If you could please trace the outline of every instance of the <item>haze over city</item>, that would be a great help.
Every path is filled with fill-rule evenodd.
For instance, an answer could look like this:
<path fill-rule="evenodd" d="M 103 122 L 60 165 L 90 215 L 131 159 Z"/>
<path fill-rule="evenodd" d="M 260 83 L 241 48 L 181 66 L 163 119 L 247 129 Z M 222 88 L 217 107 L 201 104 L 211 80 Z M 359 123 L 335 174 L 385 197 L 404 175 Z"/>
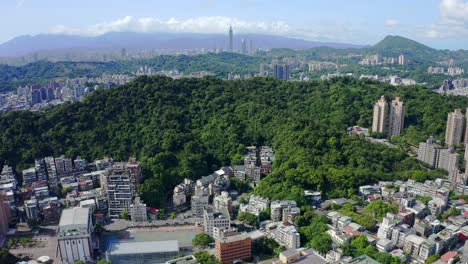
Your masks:
<path fill-rule="evenodd" d="M 374 44 L 387 35 L 399 35 L 412 38 L 430 46 L 441 49 L 464 49 L 468 40 L 468 3 L 463 0 L 412 0 L 379 1 L 367 0 L 350 1 L 346 0 L 314 1 L 243 0 L 237 1 L 210 0 L 194 1 L 185 0 L 163 1 L 138 0 L 130 2 L 122 0 L 83 1 L 35 0 L 1 1 L 0 8 L 2 12 L 0 22 L 3 26 L 0 30 L 0 42 L 4 42 L 20 35 L 51 34 L 71 34 L 93 36 L 111 32 L 133 31 L 140 32 L 179 32 L 202 33 L 225 33 L 229 25 L 233 26 L 236 33 L 253 33 L 270 34 L 316 41 L 330 41 L 369 45 Z"/>

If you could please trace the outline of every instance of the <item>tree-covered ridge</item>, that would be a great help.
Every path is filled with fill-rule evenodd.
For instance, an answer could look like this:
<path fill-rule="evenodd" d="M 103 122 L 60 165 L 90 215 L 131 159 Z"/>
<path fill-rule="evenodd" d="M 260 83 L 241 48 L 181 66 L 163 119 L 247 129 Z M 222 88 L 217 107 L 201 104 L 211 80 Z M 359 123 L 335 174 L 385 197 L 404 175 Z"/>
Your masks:
<path fill-rule="evenodd" d="M 404 100 L 406 110 L 405 129 L 401 141 L 417 142 L 431 135 L 442 138 L 444 131 L 446 116 L 455 107 L 464 107 L 468 105 L 468 98 L 440 96 L 421 86 L 396 87 L 376 82 L 344 78 L 327 81 L 300 82 L 286 82 L 270 78 L 258 78 L 242 81 L 225 81 L 215 78 L 191 79 L 180 79 L 140 77 L 130 84 L 107 90 L 100 90 L 90 95 L 82 102 L 68 104 L 42 112 L 11 112 L 0 116 L 0 163 L 7 162 L 20 170 L 32 163 L 35 157 L 65 154 L 70 157 L 80 155 L 89 160 L 110 156 L 117 160 L 125 160 L 130 156 L 135 156 L 142 161 L 145 180 L 140 190 L 146 203 L 155 206 L 162 205 L 173 186 L 184 178 L 195 179 L 207 174 L 222 165 L 235 163 L 242 159 L 241 153 L 246 145 L 273 145 L 277 156 L 272 173 L 263 180 L 256 191 L 260 194 L 274 199 L 285 198 L 293 199 L 301 203 L 304 189 L 323 190 L 328 196 L 351 195 L 357 186 L 381 179 L 408 178 L 420 166 L 414 159 L 410 158 L 401 150 L 388 148 L 384 145 L 372 144 L 362 138 L 346 135 L 346 127 L 357 124 L 370 127 L 372 119 L 372 108 L 377 98 L 384 94 L 388 99 L 399 95 Z"/>
<path fill-rule="evenodd" d="M 155 57 L 151 59 L 123 61 L 99 62 L 56 62 L 40 61 L 21 66 L 12 66 L 0 64 L 0 92 L 16 90 L 17 86 L 51 81 L 63 78 L 90 77 L 98 77 L 104 74 L 130 74 L 135 71 L 142 65 L 147 65 L 158 71 L 163 70 L 177 70 L 186 74 L 190 74 L 196 72 L 207 71 L 219 77 L 225 77 L 231 72 L 235 72 L 241 74 L 253 74 L 258 72 L 260 62 L 262 58 L 243 55 L 235 53 L 221 53 L 217 54 L 205 54 L 192 56 L 184 55 L 163 55 Z"/>

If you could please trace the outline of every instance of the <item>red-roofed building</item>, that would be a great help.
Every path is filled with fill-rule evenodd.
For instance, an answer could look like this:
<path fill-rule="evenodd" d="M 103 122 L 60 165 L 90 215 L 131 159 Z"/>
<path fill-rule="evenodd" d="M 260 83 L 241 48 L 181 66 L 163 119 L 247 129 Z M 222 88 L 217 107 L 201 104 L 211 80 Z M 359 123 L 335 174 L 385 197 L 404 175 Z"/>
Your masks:
<path fill-rule="evenodd" d="M 444 262 L 451 263 L 452 260 L 453 262 L 453 260 L 457 255 L 457 253 L 453 251 L 450 251 L 446 253 L 440 257 L 440 260 Z"/>
<path fill-rule="evenodd" d="M 355 236 L 359 236 L 364 234 L 360 232 L 355 230 L 350 226 L 349 225 L 343 228 L 343 233 L 345 233 Z"/>
<path fill-rule="evenodd" d="M 466 202 L 464 199 L 459 199 L 459 203 L 463 205 L 467 203 Z"/>

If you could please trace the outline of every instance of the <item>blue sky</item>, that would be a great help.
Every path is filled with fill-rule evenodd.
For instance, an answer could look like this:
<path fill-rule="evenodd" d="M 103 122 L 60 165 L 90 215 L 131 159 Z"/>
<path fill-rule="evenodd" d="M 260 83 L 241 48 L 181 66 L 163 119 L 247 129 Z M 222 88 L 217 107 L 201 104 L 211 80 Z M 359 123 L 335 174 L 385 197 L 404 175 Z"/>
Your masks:
<path fill-rule="evenodd" d="M 112 31 L 224 33 L 231 23 L 235 32 L 256 33 L 263 33 L 302 38 L 312 40 L 345 42 L 360 44 L 374 44 L 387 35 L 400 35 L 414 39 L 433 47 L 453 49 L 468 49 L 468 0 L 288 0 L 235 0 L 230 1 L 218 0 L 41 0 L 0 0 L 0 7 L 0 43 L 19 35 L 46 33 L 78 34 L 83 35 L 97 35 Z"/>

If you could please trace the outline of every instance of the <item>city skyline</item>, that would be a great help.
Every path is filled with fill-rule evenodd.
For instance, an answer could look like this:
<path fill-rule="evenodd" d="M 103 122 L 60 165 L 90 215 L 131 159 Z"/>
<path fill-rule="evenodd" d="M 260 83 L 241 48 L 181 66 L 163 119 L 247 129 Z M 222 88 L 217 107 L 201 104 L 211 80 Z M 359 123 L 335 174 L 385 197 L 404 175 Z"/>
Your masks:
<path fill-rule="evenodd" d="M 226 1 L 206 0 L 197 2 L 182 0 L 167 2 L 138 0 L 129 5 L 123 1 L 111 1 L 107 0 L 96 2 L 85 0 L 78 3 L 64 3 L 57 0 L 45 0 L 40 2 L 28 0 L 17 0 L 0 4 L 0 8 L 5 11 L 0 20 L 2 24 L 12 24 L 16 26 L 0 28 L 0 44 L 20 35 L 33 35 L 45 33 L 94 36 L 112 32 L 122 32 L 126 31 L 145 32 L 225 33 L 231 24 L 236 33 L 255 33 L 276 35 L 318 41 L 329 41 L 373 45 L 386 35 L 400 35 L 414 39 L 435 48 L 463 49 L 468 38 L 468 30 L 466 26 L 468 14 L 468 2 L 464 0 L 417 0 L 409 2 L 401 0 L 383 3 L 368 0 L 356 1 L 333 0 L 328 2 L 312 1 L 297 1 L 293 4 L 286 5 L 279 1 L 245 0 L 234 3 Z"/>

